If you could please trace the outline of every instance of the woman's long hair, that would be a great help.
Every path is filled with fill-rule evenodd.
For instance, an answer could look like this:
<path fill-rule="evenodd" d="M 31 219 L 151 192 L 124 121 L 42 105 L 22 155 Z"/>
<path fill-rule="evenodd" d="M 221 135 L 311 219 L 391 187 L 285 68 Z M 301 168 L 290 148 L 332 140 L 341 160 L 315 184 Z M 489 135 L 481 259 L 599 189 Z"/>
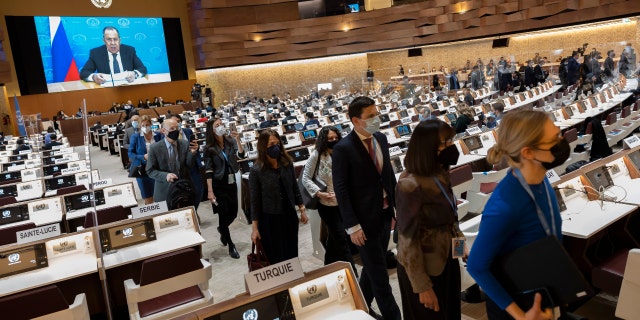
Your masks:
<path fill-rule="evenodd" d="M 324 126 L 320 131 L 316 140 L 315 147 L 315 148 L 319 155 L 321 155 L 328 150 L 327 144 L 328 142 L 328 137 L 329 131 L 332 131 L 336 133 L 338 137 L 338 142 L 341 138 L 341 135 L 339 130 L 336 127 L 332 126 Z"/>
<path fill-rule="evenodd" d="M 269 139 L 272 135 L 278 139 L 278 143 L 280 147 L 280 157 L 278 160 L 279 164 L 283 166 L 287 166 L 293 163 L 292 159 L 288 153 L 286 152 L 280 136 L 277 131 L 270 129 L 265 129 L 259 134 L 257 146 L 257 154 L 258 152 L 256 163 L 263 171 L 269 166 L 269 162 L 266 152 Z"/>
<path fill-rule="evenodd" d="M 408 149 L 404 161 L 404 165 L 408 173 L 420 176 L 432 176 L 440 174 L 445 169 L 438 160 L 438 147 L 445 141 L 453 138 L 455 131 L 450 125 L 438 119 L 430 119 L 421 122 L 416 126 L 410 140 Z"/>

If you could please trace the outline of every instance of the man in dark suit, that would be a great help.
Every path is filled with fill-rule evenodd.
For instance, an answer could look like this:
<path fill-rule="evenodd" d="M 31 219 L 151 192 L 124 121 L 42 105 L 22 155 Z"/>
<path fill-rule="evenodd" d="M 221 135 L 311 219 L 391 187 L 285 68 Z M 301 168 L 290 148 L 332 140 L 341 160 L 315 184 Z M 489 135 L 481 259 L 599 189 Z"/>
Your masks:
<path fill-rule="evenodd" d="M 189 174 L 192 181 L 194 185 L 194 188 L 196 193 L 194 206 L 196 210 L 197 210 L 203 196 L 204 188 L 202 177 L 200 173 L 201 159 L 201 155 L 198 148 L 196 152 L 195 157 L 196 158 L 195 163 L 189 170 Z M 172 112 L 171 118 L 175 120 L 178 124 L 178 129 L 180 132 L 178 139 L 190 142 L 193 135 L 192 129 L 183 127 L 182 122 L 182 117 L 178 114 Z"/>
<path fill-rule="evenodd" d="M 375 102 L 367 97 L 358 97 L 349 104 L 349 116 L 355 129 L 333 148 L 332 156 L 333 178 L 334 188 L 345 228 L 352 241 L 358 248 L 363 265 L 359 283 L 368 306 L 375 299 L 384 318 L 388 320 L 400 320 L 400 312 L 390 287 L 385 258 L 390 235 L 390 222 L 394 214 L 396 180 L 390 160 L 387 139 L 384 134 L 378 132 L 380 125 Z"/>
<path fill-rule="evenodd" d="M 575 51 L 571 54 L 573 55 L 567 61 L 567 85 L 571 86 L 571 85 L 575 84 L 578 80 L 580 75 L 579 68 L 580 70 L 580 64 L 578 61 L 579 56 L 579 52 Z"/>
<path fill-rule="evenodd" d="M 120 36 L 118 30 L 112 26 L 108 26 L 103 29 L 103 40 L 105 45 L 95 48 L 90 51 L 89 58 L 81 70 L 80 75 L 81 79 L 102 84 L 109 80 L 113 75 L 124 73 L 124 77 L 128 82 L 132 82 L 137 78 L 143 77 L 147 73 L 147 69 L 137 55 L 135 48 L 120 43 Z"/>
<path fill-rule="evenodd" d="M 170 184 L 180 179 L 189 179 L 189 168 L 195 165 L 196 153 L 198 146 L 194 140 L 190 145 L 186 140 L 179 139 L 180 130 L 177 123 L 174 118 L 164 119 L 162 130 L 165 136 L 164 139 L 154 143 L 149 147 L 146 169 L 148 176 L 155 180 L 153 200 L 158 202 L 167 200 L 167 196 Z"/>

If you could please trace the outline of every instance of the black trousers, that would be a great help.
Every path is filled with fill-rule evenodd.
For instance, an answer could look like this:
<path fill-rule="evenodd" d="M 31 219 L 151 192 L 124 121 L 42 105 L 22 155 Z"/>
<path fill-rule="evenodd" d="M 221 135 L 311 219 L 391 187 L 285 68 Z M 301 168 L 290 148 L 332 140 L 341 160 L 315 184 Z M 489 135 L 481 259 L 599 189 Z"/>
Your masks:
<path fill-rule="evenodd" d="M 390 208 L 385 210 L 380 216 L 374 218 L 372 225 L 377 227 L 369 229 L 369 233 L 364 233 L 367 238 L 364 245 L 357 247 L 363 264 L 363 266 L 359 282 L 366 302 L 369 306 L 375 297 L 375 299 L 385 320 L 400 320 L 401 316 L 399 308 L 392 293 L 386 265 L 386 254 L 390 236 L 390 218 L 385 218 L 393 216 L 387 210 L 393 210 Z"/>
<path fill-rule="evenodd" d="M 298 256 L 298 235 L 299 221 L 294 208 L 286 208 L 284 213 L 280 214 L 270 214 L 264 213 L 259 216 L 258 229 L 260 233 L 262 245 L 271 264 L 275 264 Z"/>
<path fill-rule="evenodd" d="M 345 261 L 351 263 L 352 267 L 357 276 L 357 272 L 352 255 L 350 251 L 347 235 L 343 227 L 342 219 L 339 208 L 338 206 L 326 206 L 318 203 L 318 211 L 321 218 L 327 227 L 328 232 L 328 236 L 325 247 L 324 265 L 326 265 L 338 261 Z"/>
<path fill-rule="evenodd" d="M 438 300 L 439 312 L 425 308 L 423 304 L 419 302 L 419 294 L 414 292 L 411 283 L 404 267 L 399 263 L 397 267 L 398 279 L 401 293 L 403 314 L 404 320 L 420 320 L 424 319 L 451 320 L 456 320 L 461 319 L 461 305 L 460 301 L 461 281 L 459 263 L 457 259 L 449 258 L 443 272 L 438 276 L 431 276 L 434 291 Z"/>
<path fill-rule="evenodd" d="M 221 185 L 216 185 L 212 186 L 218 205 L 212 204 L 213 212 L 219 214 L 219 231 L 222 237 L 227 240 L 229 244 L 233 244 L 230 234 L 229 225 L 234 221 L 237 216 L 238 208 L 238 198 L 237 185 L 235 184 Z"/>

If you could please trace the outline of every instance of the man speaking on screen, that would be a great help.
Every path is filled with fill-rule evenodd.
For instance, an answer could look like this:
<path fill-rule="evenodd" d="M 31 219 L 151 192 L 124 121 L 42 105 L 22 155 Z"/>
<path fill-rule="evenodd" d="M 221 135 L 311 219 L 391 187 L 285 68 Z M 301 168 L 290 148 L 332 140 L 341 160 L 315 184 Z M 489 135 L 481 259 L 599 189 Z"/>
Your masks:
<path fill-rule="evenodd" d="M 108 81 L 119 80 L 125 80 L 130 83 L 136 79 L 145 76 L 147 69 L 137 55 L 134 47 L 126 45 L 120 43 L 120 35 L 117 29 L 111 26 L 108 26 L 103 29 L 103 37 L 104 45 L 96 48 L 91 49 L 89 58 L 81 70 L 80 75 L 81 79 L 88 81 L 92 81 L 98 84 L 102 84 Z"/>

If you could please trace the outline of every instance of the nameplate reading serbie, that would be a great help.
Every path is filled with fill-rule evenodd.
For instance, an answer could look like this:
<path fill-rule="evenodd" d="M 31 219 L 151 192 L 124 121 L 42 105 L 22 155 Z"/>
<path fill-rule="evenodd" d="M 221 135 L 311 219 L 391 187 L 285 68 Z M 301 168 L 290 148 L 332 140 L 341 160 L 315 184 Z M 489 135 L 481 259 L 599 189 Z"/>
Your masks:
<path fill-rule="evenodd" d="M 113 183 L 111 178 L 106 178 L 108 179 L 104 179 L 94 182 L 95 183 L 90 183 L 90 187 L 91 189 L 100 188 L 112 185 Z"/>
<path fill-rule="evenodd" d="M 273 288 L 290 282 L 303 277 L 304 273 L 299 258 L 296 257 L 285 261 L 262 268 L 245 274 L 245 282 L 250 294 L 253 295 L 269 290 Z"/>
<path fill-rule="evenodd" d="M 168 212 L 168 208 L 165 200 L 161 202 L 158 202 L 143 206 L 135 207 L 131 209 L 133 219 L 154 215 L 160 213 Z"/>
<path fill-rule="evenodd" d="M 61 235 L 60 225 L 56 224 L 51 224 L 35 228 L 16 232 L 17 240 L 17 244 L 22 244 L 30 242 L 37 241 Z"/>
<path fill-rule="evenodd" d="M 634 135 L 631 135 L 631 136 L 625 139 L 624 138 L 624 143 L 625 149 L 630 149 L 640 146 L 640 138 Z"/>
<path fill-rule="evenodd" d="M 560 179 L 560 178 L 556 171 L 552 169 L 551 169 L 546 172 L 546 176 L 548 179 L 550 183 L 554 183 L 561 180 Z"/>
<path fill-rule="evenodd" d="M 465 131 L 470 135 L 474 135 L 483 133 L 482 132 L 482 131 L 479 127 L 473 126 L 475 127 L 470 127 Z"/>

